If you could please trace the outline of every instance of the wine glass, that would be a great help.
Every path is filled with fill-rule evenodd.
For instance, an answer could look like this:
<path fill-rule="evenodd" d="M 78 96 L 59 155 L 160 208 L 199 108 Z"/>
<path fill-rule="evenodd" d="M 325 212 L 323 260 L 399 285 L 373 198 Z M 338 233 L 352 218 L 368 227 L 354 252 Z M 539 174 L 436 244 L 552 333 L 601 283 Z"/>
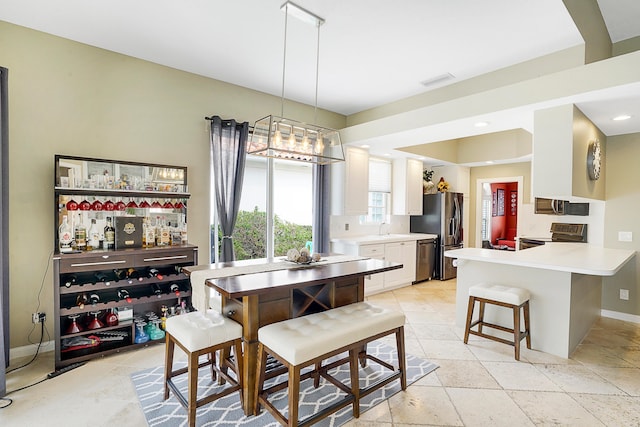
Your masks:
<path fill-rule="evenodd" d="M 89 329 L 99 329 L 105 326 L 104 325 L 98 318 L 98 315 L 102 312 L 100 311 L 93 311 L 89 313 L 95 317 L 90 321 L 90 322 L 88 326 Z"/>
<path fill-rule="evenodd" d="M 68 211 L 73 211 L 78 210 L 78 203 L 72 199 L 67 202 L 66 207 Z"/>

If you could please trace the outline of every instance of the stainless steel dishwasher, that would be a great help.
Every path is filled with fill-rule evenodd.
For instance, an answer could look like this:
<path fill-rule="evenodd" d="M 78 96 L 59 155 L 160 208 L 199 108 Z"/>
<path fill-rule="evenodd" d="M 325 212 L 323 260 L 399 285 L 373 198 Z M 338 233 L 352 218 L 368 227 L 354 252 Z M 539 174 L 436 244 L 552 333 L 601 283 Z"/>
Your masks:
<path fill-rule="evenodd" d="M 432 238 L 430 239 L 417 240 L 416 273 L 416 280 L 414 283 L 430 280 L 434 277 L 435 269 L 435 262 L 437 246 L 437 238 Z"/>

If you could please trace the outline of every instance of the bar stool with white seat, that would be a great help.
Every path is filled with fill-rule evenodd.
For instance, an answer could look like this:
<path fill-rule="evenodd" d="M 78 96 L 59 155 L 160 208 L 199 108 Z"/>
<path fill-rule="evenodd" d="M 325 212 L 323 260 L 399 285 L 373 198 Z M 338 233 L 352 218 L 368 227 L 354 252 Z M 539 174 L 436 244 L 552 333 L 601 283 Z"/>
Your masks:
<path fill-rule="evenodd" d="M 242 402 L 242 326 L 236 322 L 223 316 L 218 310 L 210 309 L 167 318 L 165 330 L 166 340 L 164 382 L 164 400 L 168 399 L 170 389 L 182 405 L 187 410 L 189 426 L 195 426 L 196 408 L 238 391 Z M 230 384 L 219 392 L 202 397 L 198 399 L 197 392 L 199 367 L 211 366 L 213 381 L 219 375 L 221 385 L 224 379 Z M 216 351 L 234 348 L 233 369 L 236 374 L 236 378 L 229 376 L 226 369 L 220 369 L 225 363 L 222 359 L 218 365 L 216 361 Z M 173 371 L 173 360 L 175 345 L 181 348 L 188 356 L 188 367 Z M 188 392 L 186 398 L 179 390 L 171 378 L 184 374 L 188 374 Z M 208 355 L 207 361 L 200 363 L 199 359 L 201 355 Z"/>
<path fill-rule="evenodd" d="M 504 286 L 495 284 L 482 283 L 470 287 L 467 315 L 465 327 L 464 342 L 466 345 L 470 334 L 479 336 L 496 341 L 514 346 L 515 359 L 520 360 L 520 341 L 526 338 L 526 342 L 527 348 L 531 349 L 529 305 L 530 295 L 528 291 L 524 289 Z M 484 321 L 485 304 L 495 305 L 505 307 L 513 310 L 513 328 L 509 328 Z M 483 326 L 485 326 L 513 334 L 513 341 L 487 334 L 482 331 Z M 473 314 L 476 300 L 479 302 L 479 318 L 473 322 Z M 523 311 L 525 330 L 520 331 L 520 311 L 521 307 Z M 478 326 L 478 331 L 472 330 L 474 326 Z"/>

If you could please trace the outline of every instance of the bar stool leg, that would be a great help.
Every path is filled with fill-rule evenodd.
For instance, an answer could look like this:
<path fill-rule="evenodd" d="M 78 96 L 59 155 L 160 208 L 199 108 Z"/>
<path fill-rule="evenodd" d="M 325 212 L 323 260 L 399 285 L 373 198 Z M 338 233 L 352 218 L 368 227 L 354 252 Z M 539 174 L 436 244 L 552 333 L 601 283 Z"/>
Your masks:
<path fill-rule="evenodd" d="M 354 418 L 359 418 L 360 412 L 360 395 L 359 372 L 359 351 L 356 349 L 350 349 L 349 352 L 349 367 L 350 371 L 351 391 L 354 397 L 354 400 L 352 406 L 352 411 Z"/>
<path fill-rule="evenodd" d="M 513 306 L 513 317 L 514 343 L 515 359 L 520 361 L 520 347 L 521 335 L 520 312 L 520 306 Z"/>
<path fill-rule="evenodd" d="M 478 332 L 481 333 L 483 328 L 484 320 L 485 304 L 484 300 L 480 300 L 479 303 L 479 315 Z"/>
<path fill-rule="evenodd" d="M 188 362 L 188 410 L 187 408 L 188 416 L 188 423 L 190 427 L 195 426 L 195 422 L 197 405 L 197 396 L 198 374 L 199 357 L 197 352 L 189 353 Z"/>
<path fill-rule="evenodd" d="M 297 427 L 298 423 L 298 406 L 299 402 L 300 380 L 300 366 L 289 366 L 288 383 L 288 408 L 289 412 L 288 417 L 288 427 Z"/>
<path fill-rule="evenodd" d="M 531 349 L 531 343 L 530 322 L 529 301 L 526 301 L 523 308 L 524 312 L 524 319 L 526 335 L 526 344 L 528 349 Z"/>
<path fill-rule="evenodd" d="M 164 379 L 165 377 L 164 386 L 164 400 L 167 400 L 169 397 L 169 388 L 166 381 L 172 377 L 174 352 L 175 344 L 172 337 L 167 332 L 165 342 L 166 342 L 165 353 L 165 360 Z"/>
<path fill-rule="evenodd" d="M 475 297 L 471 296 L 469 298 L 468 305 L 466 322 L 465 326 L 464 343 L 467 344 L 469 336 L 470 326 L 472 322 L 473 313 L 475 305 Z"/>
<path fill-rule="evenodd" d="M 396 331 L 396 343 L 397 347 L 396 349 L 398 357 L 399 370 L 402 374 L 400 379 L 401 381 L 401 389 L 405 391 L 407 386 L 406 379 L 406 364 L 405 351 L 404 330 L 403 326 Z"/>

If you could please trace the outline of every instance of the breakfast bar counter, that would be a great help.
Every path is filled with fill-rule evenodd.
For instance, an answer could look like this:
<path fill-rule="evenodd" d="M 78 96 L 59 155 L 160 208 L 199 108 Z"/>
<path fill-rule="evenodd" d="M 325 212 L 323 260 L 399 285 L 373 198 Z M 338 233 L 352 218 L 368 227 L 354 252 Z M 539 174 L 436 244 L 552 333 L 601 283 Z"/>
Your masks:
<path fill-rule="evenodd" d="M 562 357 L 568 358 L 600 315 L 601 303 L 602 277 L 615 275 L 625 264 L 635 256 L 635 251 L 603 248 L 581 243 L 551 243 L 529 249 L 513 252 L 474 248 L 466 248 L 448 251 L 445 256 L 457 259 L 456 325 L 464 327 L 466 316 L 469 287 L 479 283 L 491 283 L 527 289 L 530 293 L 531 325 L 532 348 Z M 510 325 L 513 320 L 509 313 L 487 306 L 486 318 L 499 324 Z"/>

